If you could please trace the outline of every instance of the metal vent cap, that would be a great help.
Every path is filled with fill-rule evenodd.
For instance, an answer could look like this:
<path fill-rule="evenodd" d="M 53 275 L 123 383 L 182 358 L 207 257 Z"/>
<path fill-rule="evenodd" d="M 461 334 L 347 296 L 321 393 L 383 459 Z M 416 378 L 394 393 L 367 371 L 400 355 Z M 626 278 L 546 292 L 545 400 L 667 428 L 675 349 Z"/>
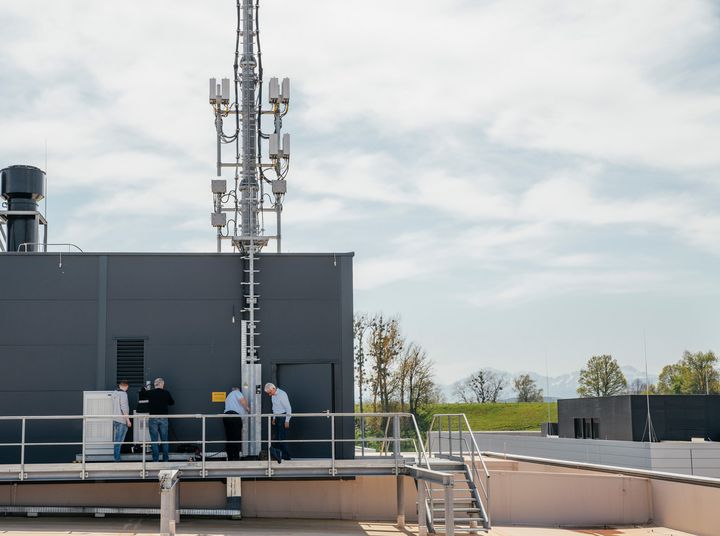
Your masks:
<path fill-rule="evenodd" d="M 0 195 L 4 198 L 8 200 L 16 198 L 23 198 L 38 201 L 44 198 L 45 194 L 45 172 L 38 168 L 33 166 L 23 165 L 14 165 L 0 170 Z"/>

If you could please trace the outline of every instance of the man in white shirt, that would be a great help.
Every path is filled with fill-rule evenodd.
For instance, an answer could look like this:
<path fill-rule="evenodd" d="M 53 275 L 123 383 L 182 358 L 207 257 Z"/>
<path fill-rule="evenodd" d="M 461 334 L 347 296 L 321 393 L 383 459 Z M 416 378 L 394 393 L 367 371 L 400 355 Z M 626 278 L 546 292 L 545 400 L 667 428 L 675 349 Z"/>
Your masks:
<path fill-rule="evenodd" d="M 276 433 L 276 438 L 279 443 L 278 449 L 282 452 L 282 459 L 291 460 L 286 442 L 292 410 L 287 393 L 281 389 L 277 388 L 273 383 L 267 383 L 264 388 L 265 393 L 271 397 L 272 403 L 272 413 L 276 416 L 271 420 Z"/>
<path fill-rule="evenodd" d="M 226 452 L 228 461 L 233 461 L 240 460 L 243 422 L 243 417 L 224 417 L 223 422 L 225 430 L 226 440 Z M 232 387 L 231 391 L 227 396 L 225 400 L 225 409 L 224 414 L 229 415 L 238 415 L 243 416 L 249 414 L 249 406 L 239 387 Z"/>
<path fill-rule="evenodd" d="M 122 459 L 120 453 L 122 444 L 128 429 L 133 425 L 129 417 L 129 406 L 127 392 L 129 385 L 126 380 L 121 380 L 118 384 L 118 389 L 112 393 L 113 411 L 113 431 L 114 453 L 114 461 L 119 462 Z"/>

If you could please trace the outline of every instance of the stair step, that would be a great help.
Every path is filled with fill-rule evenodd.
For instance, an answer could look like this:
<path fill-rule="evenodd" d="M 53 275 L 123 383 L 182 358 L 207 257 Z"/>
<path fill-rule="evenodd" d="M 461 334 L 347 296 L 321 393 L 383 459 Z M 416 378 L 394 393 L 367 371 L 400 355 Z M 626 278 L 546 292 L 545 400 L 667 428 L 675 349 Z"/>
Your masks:
<path fill-rule="evenodd" d="M 466 533 L 471 534 L 482 533 L 486 533 L 490 530 L 483 527 L 476 527 L 478 528 L 470 527 L 455 527 L 453 531 L 457 534 L 462 534 Z M 440 529 L 441 533 L 445 533 L 444 532 L 441 527 L 435 527 L 436 531 Z"/>
<path fill-rule="evenodd" d="M 479 513 L 482 511 L 478 508 L 453 508 L 454 513 L 455 512 L 462 512 L 475 513 Z M 442 512 L 444 512 L 444 508 L 433 508 L 433 511 Z"/>
<path fill-rule="evenodd" d="M 456 497 L 453 502 L 454 504 L 463 503 L 474 503 L 475 499 L 471 497 Z M 444 504 L 444 499 L 438 498 L 437 498 L 432 501 L 434 505 L 439 504 Z"/>
<path fill-rule="evenodd" d="M 467 517 L 469 518 L 455 518 L 454 520 L 457 525 L 457 523 L 468 522 L 476 522 L 480 523 L 482 522 L 482 518 L 473 518 Z M 445 520 L 446 519 L 441 517 L 437 517 L 433 519 L 433 523 L 435 524 L 437 522 L 442 524 Z"/>

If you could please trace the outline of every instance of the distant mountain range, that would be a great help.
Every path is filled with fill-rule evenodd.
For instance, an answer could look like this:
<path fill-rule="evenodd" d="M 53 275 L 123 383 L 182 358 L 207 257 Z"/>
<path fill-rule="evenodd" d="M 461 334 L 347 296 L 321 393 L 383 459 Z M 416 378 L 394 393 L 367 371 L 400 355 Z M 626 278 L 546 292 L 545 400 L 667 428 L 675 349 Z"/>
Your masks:
<path fill-rule="evenodd" d="M 580 371 L 576 371 L 549 378 L 549 389 L 547 376 L 531 371 L 525 371 L 509 372 L 490 368 L 493 372 L 505 375 L 508 380 L 508 384 L 503 393 L 502 401 L 514 401 L 515 392 L 512 388 L 512 379 L 521 374 L 528 374 L 542 390 L 546 400 L 555 400 L 559 398 L 576 398 Z M 637 378 L 645 382 L 645 373 L 632 366 L 622 366 L 621 369 L 630 385 Z M 440 386 L 442 391 L 448 401 L 458 401 L 453 391 L 453 384 Z M 656 383 L 659 377 L 654 374 L 648 374 L 650 383 Z"/>

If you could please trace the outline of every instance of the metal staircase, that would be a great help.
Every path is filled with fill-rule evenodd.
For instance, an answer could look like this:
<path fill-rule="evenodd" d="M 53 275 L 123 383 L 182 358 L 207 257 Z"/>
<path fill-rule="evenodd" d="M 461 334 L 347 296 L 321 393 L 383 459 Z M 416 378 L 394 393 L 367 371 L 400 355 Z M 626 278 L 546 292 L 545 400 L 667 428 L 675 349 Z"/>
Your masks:
<path fill-rule="evenodd" d="M 489 503 L 489 473 L 476 443 L 465 414 L 445 414 L 434 416 L 428 433 L 426 449 L 430 470 L 452 475 L 450 485 L 440 485 L 431 481 L 419 487 L 421 491 L 425 491 L 425 505 L 418 505 L 425 508 L 428 532 L 448 535 L 459 534 L 475 534 L 486 533 L 490 528 Z"/>

